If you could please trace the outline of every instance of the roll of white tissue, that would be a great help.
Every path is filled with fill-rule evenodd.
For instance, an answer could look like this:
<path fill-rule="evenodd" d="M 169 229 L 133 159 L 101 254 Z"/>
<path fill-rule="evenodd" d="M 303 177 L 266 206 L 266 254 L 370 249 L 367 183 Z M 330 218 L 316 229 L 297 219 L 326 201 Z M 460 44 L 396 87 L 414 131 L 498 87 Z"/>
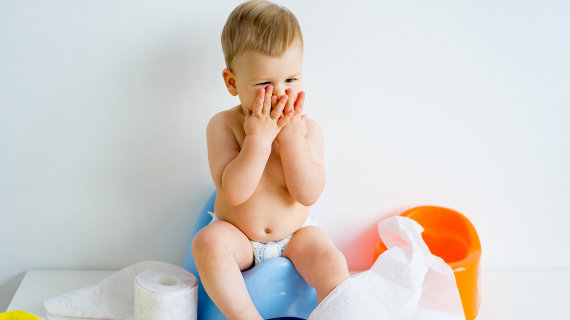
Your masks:
<path fill-rule="evenodd" d="M 139 320 L 146 319 L 150 320 L 175 319 L 197 319 L 197 279 L 190 273 L 181 267 L 175 266 L 169 266 L 148 270 L 138 275 L 135 282 L 135 300 L 134 319 Z"/>

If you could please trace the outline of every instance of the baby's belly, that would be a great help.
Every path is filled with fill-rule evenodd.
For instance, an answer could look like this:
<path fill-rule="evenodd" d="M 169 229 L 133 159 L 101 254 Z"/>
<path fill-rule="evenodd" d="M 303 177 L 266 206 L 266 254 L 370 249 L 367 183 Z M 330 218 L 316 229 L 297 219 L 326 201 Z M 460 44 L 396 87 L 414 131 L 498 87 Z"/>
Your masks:
<path fill-rule="evenodd" d="M 222 196 L 218 193 L 215 204 L 215 212 L 218 218 L 231 223 L 239 229 L 251 240 L 264 242 L 280 240 L 291 234 L 301 227 L 308 217 L 309 207 L 305 207 L 294 200 L 290 195 L 286 189 L 279 190 L 279 188 L 268 188 L 264 191 L 256 190 L 253 196 L 244 203 L 238 206 L 232 206 L 228 204 Z"/>

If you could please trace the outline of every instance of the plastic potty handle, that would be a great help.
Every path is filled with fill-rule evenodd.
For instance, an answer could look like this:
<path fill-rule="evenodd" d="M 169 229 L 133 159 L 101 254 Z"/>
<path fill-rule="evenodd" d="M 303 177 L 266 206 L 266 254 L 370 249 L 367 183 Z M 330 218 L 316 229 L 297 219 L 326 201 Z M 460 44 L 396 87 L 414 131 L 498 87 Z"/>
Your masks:
<path fill-rule="evenodd" d="M 480 276 L 481 245 L 476 230 L 467 218 L 458 212 L 447 208 L 432 206 L 424 206 L 411 209 L 400 215 L 417 221 L 424 229 L 422 237 L 432 254 L 440 257 L 453 269 L 465 314 L 467 320 L 474 320 L 478 313 L 481 301 Z M 388 248 L 380 241 L 375 247 L 374 261 Z"/>

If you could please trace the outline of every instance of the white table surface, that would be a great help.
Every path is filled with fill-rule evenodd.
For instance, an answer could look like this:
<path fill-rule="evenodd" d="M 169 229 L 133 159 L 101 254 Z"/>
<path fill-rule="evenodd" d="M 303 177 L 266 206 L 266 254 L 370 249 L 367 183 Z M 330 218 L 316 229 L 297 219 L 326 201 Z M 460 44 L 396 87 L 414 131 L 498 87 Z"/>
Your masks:
<path fill-rule="evenodd" d="M 570 319 L 570 269 L 566 270 L 546 270 L 540 271 L 482 270 L 482 305 L 477 320 L 509 320 Z M 47 320 L 42 305 L 43 300 L 73 291 L 99 282 L 116 271 L 60 271 L 30 270 L 26 274 L 7 310 L 21 310 L 29 312 L 43 320 Z"/>

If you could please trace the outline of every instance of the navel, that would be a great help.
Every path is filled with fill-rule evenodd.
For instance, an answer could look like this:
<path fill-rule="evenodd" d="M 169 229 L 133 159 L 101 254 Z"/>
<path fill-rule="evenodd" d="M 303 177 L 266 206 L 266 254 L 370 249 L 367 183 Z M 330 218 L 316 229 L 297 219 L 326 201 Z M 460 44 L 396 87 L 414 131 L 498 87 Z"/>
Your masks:
<path fill-rule="evenodd" d="M 271 230 L 267 228 L 264 230 L 266 234 L 270 234 L 271 232 Z"/>

